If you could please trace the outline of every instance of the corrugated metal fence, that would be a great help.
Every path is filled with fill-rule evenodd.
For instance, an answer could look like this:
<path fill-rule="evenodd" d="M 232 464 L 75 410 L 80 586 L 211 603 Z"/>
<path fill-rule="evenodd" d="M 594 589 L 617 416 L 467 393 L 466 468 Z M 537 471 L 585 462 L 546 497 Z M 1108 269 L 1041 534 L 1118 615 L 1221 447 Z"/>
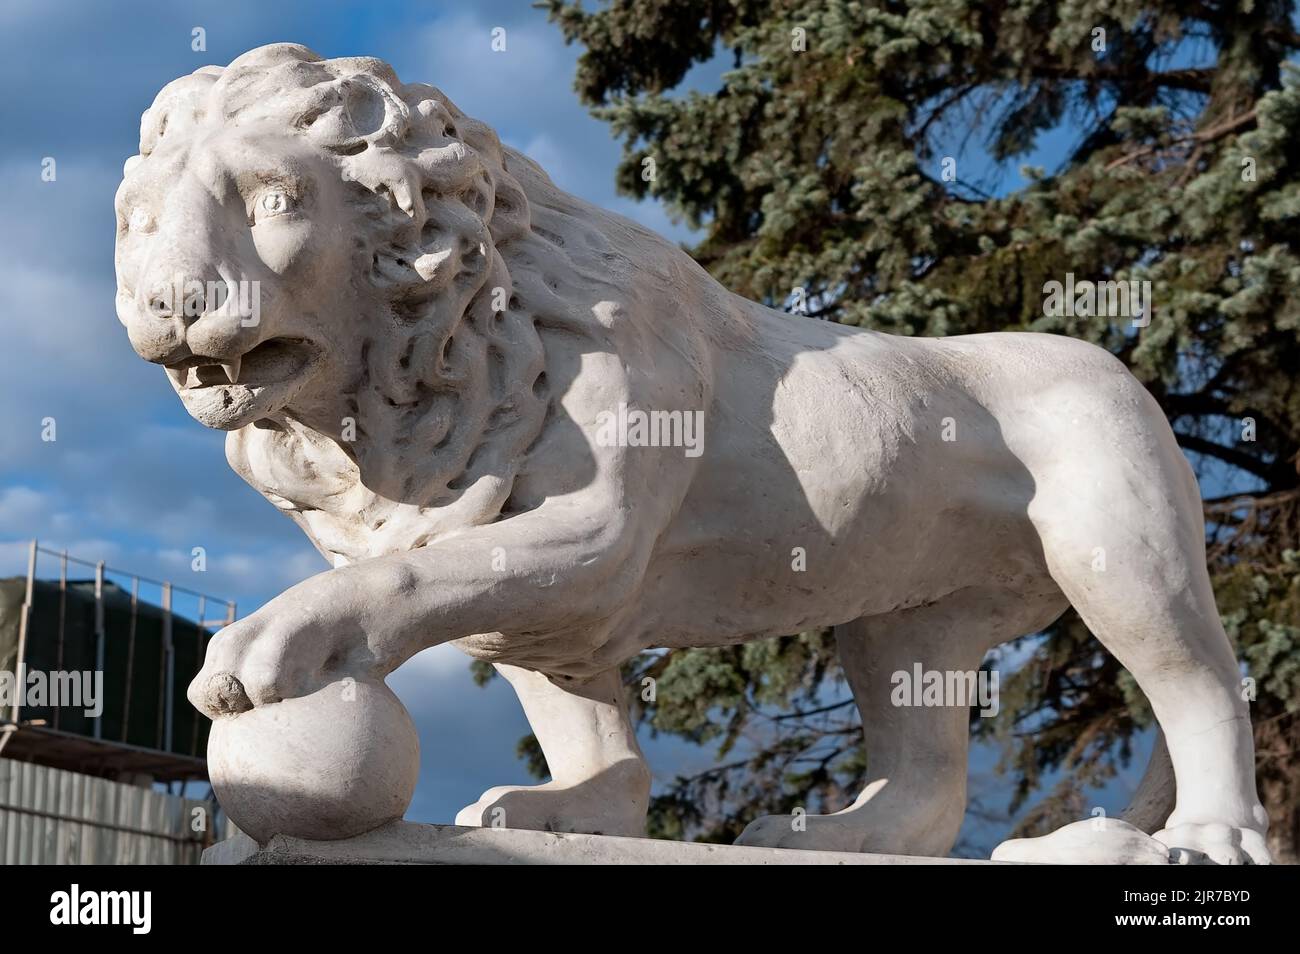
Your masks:
<path fill-rule="evenodd" d="M 0 758 L 0 865 L 29 864 L 197 864 L 203 848 L 222 837 L 214 828 L 211 804 L 55 768 Z M 201 808 L 208 832 L 192 830 L 195 808 Z"/>

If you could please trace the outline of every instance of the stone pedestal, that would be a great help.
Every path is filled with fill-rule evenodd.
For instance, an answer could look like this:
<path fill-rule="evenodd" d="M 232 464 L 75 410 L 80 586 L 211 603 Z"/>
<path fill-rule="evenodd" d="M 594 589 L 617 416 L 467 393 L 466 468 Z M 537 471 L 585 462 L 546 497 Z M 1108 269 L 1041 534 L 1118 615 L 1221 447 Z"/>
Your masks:
<path fill-rule="evenodd" d="M 453 865 L 570 864 L 799 865 L 941 865 L 992 864 L 986 861 L 894 855 L 792 850 L 678 842 L 648 839 L 395 822 L 358 837 L 334 841 L 312 841 L 276 835 L 263 847 L 242 833 L 204 851 L 203 865 L 239 864 L 305 865 L 312 864 L 430 864 Z"/>

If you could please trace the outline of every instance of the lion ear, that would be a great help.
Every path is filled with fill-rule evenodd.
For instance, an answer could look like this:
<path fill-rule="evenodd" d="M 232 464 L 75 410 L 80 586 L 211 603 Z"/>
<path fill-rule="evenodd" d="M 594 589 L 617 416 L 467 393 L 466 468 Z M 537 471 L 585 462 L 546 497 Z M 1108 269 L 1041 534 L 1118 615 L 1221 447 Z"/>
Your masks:
<path fill-rule="evenodd" d="M 151 154 L 161 139 L 167 134 L 186 133 L 201 122 L 205 118 L 208 95 L 221 73 L 220 67 L 205 67 L 188 76 L 182 77 L 166 85 L 159 93 L 150 107 L 141 116 L 140 153 L 144 156 Z"/>

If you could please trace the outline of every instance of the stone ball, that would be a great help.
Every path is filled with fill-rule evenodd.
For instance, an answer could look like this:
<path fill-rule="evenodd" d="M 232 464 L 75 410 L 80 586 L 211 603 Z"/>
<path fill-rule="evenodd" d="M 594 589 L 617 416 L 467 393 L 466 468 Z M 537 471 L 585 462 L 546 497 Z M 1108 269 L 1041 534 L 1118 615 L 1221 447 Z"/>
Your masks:
<path fill-rule="evenodd" d="M 236 826 L 264 845 L 275 833 L 315 840 L 335 840 L 360 834 L 403 816 L 413 797 L 419 769 L 418 735 L 407 711 L 385 683 L 340 680 L 314 693 L 215 719 L 208 744 L 208 770 L 219 803 Z"/>

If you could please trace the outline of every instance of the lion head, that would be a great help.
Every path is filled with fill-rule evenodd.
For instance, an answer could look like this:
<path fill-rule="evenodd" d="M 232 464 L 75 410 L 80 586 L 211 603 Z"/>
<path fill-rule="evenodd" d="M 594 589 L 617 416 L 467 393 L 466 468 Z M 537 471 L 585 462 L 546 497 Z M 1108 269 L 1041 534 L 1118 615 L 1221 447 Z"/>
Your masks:
<path fill-rule="evenodd" d="M 128 160 L 117 198 L 117 312 L 138 355 L 162 366 L 189 413 L 206 426 L 228 430 L 288 419 L 341 442 L 361 470 L 367 488 L 420 508 L 442 504 L 488 473 L 495 477 L 478 509 L 490 511 L 508 490 L 510 464 L 537 435 L 545 413 L 544 350 L 536 329 L 537 311 L 521 306 L 504 247 L 534 241 L 528 198 L 507 167 L 502 146 L 490 128 L 462 114 L 438 89 L 422 84 L 403 85 L 388 65 L 374 58 L 323 59 L 299 44 L 279 44 L 252 50 L 224 68 L 206 67 L 165 87 L 142 118 L 140 154 Z"/>

